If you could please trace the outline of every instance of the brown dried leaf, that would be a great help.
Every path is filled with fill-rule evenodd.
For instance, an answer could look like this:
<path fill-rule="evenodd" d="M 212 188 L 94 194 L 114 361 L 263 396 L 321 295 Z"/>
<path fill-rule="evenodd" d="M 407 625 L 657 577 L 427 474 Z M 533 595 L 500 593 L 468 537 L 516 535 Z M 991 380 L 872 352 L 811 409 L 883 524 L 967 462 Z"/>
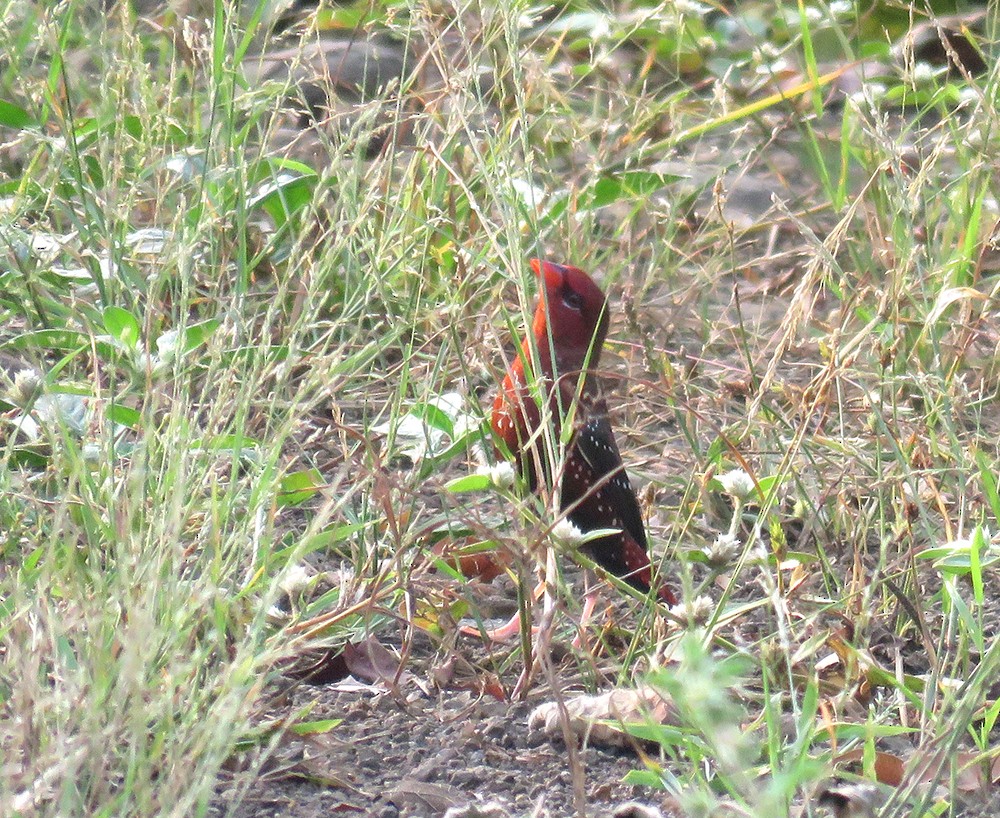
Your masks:
<path fill-rule="evenodd" d="M 468 545 L 449 539 L 444 539 L 434 545 L 431 552 L 440 557 L 449 565 L 466 577 L 478 579 L 483 582 L 489 582 L 506 571 L 506 567 L 502 553 L 496 548 L 485 552 L 479 544 Z"/>
<path fill-rule="evenodd" d="M 433 783 L 411 778 L 404 778 L 391 790 L 385 795 L 399 806 L 406 806 L 424 812 L 429 810 L 435 814 L 440 814 L 468 801 L 468 794 L 452 786 Z"/>
<path fill-rule="evenodd" d="M 591 745 L 624 746 L 632 739 L 616 724 L 608 724 L 604 722 L 624 723 L 637 722 L 677 725 L 678 721 L 676 711 L 671 701 L 650 687 L 635 689 L 617 689 L 598 695 L 591 696 L 585 695 L 567 700 L 565 706 L 571 733 L 579 739 L 586 739 Z M 550 738 L 558 738 L 563 736 L 563 717 L 558 703 L 550 702 L 536 707 L 528 718 L 528 730 L 541 730 Z"/>
<path fill-rule="evenodd" d="M 875 751 L 874 770 L 877 782 L 897 787 L 902 783 L 905 765 L 902 759 L 895 755 L 880 751 Z M 858 748 L 849 752 L 839 755 L 835 760 L 837 764 L 845 764 L 862 761 L 864 756 L 864 748 Z"/>
<path fill-rule="evenodd" d="M 983 753 L 965 751 L 956 754 L 953 761 L 959 768 L 954 782 L 957 790 L 966 793 L 977 792 L 987 787 Z M 917 780 L 921 785 L 928 785 L 937 780 L 942 760 L 940 753 L 931 748 L 922 750 L 918 749 L 914 755 L 920 762 L 907 777 Z"/>
<path fill-rule="evenodd" d="M 346 665 L 352 675 L 362 681 L 370 683 L 382 682 L 391 686 L 404 682 L 410 675 L 402 670 L 398 658 L 373 637 L 370 637 L 359 643 L 349 643 L 344 647 L 343 654 Z"/>
<path fill-rule="evenodd" d="M 984 764 L 983 754 L 978 752 L 963 752 L 958 754 L 956 761 L 959 765 L 959 771 L 954 784 L 958 790 L 964 792 L 978 792 L 989 785 L 986 774 L 987 768 Z"/>

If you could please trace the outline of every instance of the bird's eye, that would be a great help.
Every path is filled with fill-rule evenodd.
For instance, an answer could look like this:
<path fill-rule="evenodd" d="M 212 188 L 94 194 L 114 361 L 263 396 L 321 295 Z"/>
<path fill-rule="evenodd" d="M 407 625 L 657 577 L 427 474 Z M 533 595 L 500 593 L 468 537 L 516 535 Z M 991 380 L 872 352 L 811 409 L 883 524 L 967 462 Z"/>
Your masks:
<path fill-rule="evenodd" d="M 583 304 L 583 299 L 581 295 L 574 291 L 568 288 L 563 290 L 562 299 L 564 304 L 568 307 L 577 311 L 582 310 Z"/>

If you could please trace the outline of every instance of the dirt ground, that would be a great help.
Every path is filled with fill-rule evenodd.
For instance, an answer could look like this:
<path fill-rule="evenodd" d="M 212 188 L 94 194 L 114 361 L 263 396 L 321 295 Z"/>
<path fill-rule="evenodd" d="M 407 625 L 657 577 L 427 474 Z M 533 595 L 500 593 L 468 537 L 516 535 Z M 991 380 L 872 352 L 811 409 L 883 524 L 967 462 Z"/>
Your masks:
<path fill-rule="evenodd" d="M 681 814 L 667 792 L 623 783 L 629 772 L 672 763 L 665 753 L 649 745 L 606 746 L 595 741 L 569 744 L 528 725 L 536 706 L 615 686 L 635 685 L 648 656 L 625 662 L 634 631 L 649 628 L 634 644 L 655 644 L 669 626 L 666 615 L 649 616 L 639 603 L 605 588 L 603 621 L 609 624 L 601 648 L 579 651 L 571 647 L 573 611 L 558 611 L 551 674 L 538 670 L 523 699 L 511 695 L 524 668 L 517 645 L 489 645 L 476 636 L 410 630 L 399 610 L 381 613 L 355 643 L 369 639 L 380 648 L 379 660 L 344 662 L 339 652 L 314 657 L 321 672 L 304 678 L 301 667 L 278 673 L 268 689 L 269 708 L 259 722 L 279 726 L 224 772 L 208 812 L 214 818 L 321 818 L 342 814 L 384 818 L 487 814 L 494 818 L 631 815 L 636 803 L 678 818 Z M 615 370 L 616 424 L 625 464 L 649 514 L 648 527 L 656 558 L 678 544 L 671 537 L 696 459 L 677 419 L 676 405 L 698 420 L 703 437 L 745 419 L 750 395 L 769 365 L 808 264 L 835 225 L 835 217 L 812 206 L 821 196 L 792 112 L 769 113 L 654 164 L 656 173 L 679 176 L 665 195 L 692 205 L 683 217 L 690 235 L 716 233 L 727 246 L 678 251 L 704 281 L 670 289 L 660 281 L 622 281 L 609 290 L 613 315 L 607 366 Z M 829 519 L 809 511 L 864 501 L 865 481 L 888 479 L 882 474 L 842 474 L 820 482 L 815 475 L 844 461 L 832 458 L 795 478 L 805 485 L 835 485 L 837 500 L 818 496 L 811 509 L 781 507 L 777 514 L 789 549 L 814 553 L 819 539 L 826 564 L 804 580 L 796 598 L 799 619 L 834 630 L 864 622 L 857 643 L 881 665 L 919 677 L 929 673 L 928 645 L 945 643 L 940 610 L 912 611 L 901 595 L 892 611 L 846 611 L 826 594 L 823 571 L 864 578 L 881 544 L 830 532 Z M 870 444 L 863 410 L 869 383 L 844 383 L 831 419 L 807 416 L 808 392 L 829 362 L 824 344 L 836 334 L 838 311 L 849 307 L 817 285 L 807 318 L 818 331 L 801 331 L 781 353 L 782 373 L 772 392 L 790 432 L 799 431 L 800 412 L 808 429 L 848 450 L 858 439 Z M 329 80 L 346 88 L 339 128 L 363 142 L 363 155 L 374 158 L 398 135 L 401 154 L 414 149 L 412 131 L 377 117 L 369 133 L 353 131 L 359 108 L 412 64 L 415 56 L 394 40 L 350 36 L 320 60 Z M 722 579 L 707 592 L 747 611 L 720 630 L 729 643 L 747 649 L 774 645 L 775 623 L 766 605 L 752 606 L 767 593 L 753 570 L 745 570 L 725 590 Z M 471 593 L 480 614 L 501 620 L 517 605 L 510 581 L 456 590 L 439 574 L 426 573 L 413 580 L 412 599 L 441 601 Z M 323 143 L 309 137 L 315 115 L 327 116 L 326 99 L 307 98 L 276 137 L 276 148 L 310 162 L 322 162 Z M 469 464 L 456 462 L 418 489 L 430 509 L 453 502 L 456 519 L 501 513 L 495 508 L 465 510 L 442 486 Z M 316 69 L 282 51 L 260 62 L 260 75 L 273 79 Z M 667 357 L 683 390 L 649 389 L 649 357 L 653 353 Z M 1000 792 L 970 792 L 962 818 L 1000 815 Z M 711 497 L 702 516 L 682 528 L 710 541 L 731 508 L 711 509 Z M 324 417 L 317 418 L 303 446 L 311 446 L 309 465 L 324 466 Z M 614 240 L 617 202 L 596 217 L 594 243 Z M 813 119 L 813 133 L 828 134 L 831 151 L 843 129 L 834 104 L 827 120 Z M 387 116 L 418 117 L 423 109 L 391 99 L 384 106 Z M 282 521 L 289 533 L 304 530 L 308 507 L 290 510 Z M 297 735 L 283 727 L 326 720 L 338 722 L 311 735 Z M 337 572 L 341 564 L 317 552 L 308 558 L 316 572 Z M 1000 636 L 1000 606 L 983 622 L 987 642 Z M 977 429 L 979 436 L 1000 435 L 1000 415 L 996 414 Z M 484 382 L 470 386 L 487 407 L 494 387 Z M 986 595 L 1000 600 L 1000 574 L 994 569 Z M 774 439 L 747 433 L 748 459 L 760 453 L 749 448 Z M 568 576 L 582 598 L 584 572 L 570 569 Z M 398 485 L 406 484 L 412 464 L 396 463 Z M 979 343 L 997 345 L 996 329 L 984 327 Z M 622 239 L 639 256 L 647 236 Z M 871 228 L 861 207 L 851 230 Z M 927 624 L 927 632 L 897 624 L 910 618 Z M 913 583 L 939 582 L 929 567 Z M 979 273 L 994 276 L 1000 265 L 994 257 Z M 695 583 L 708 575 L 707 567 L 691 567 Z M 860 704 L 853 721 L 864 726 L 868 714 Z M 988 745 L 1000 747 L 1000 727 L 994 727 Z M 425 109 L 445 120 L 447 106 Z M 886 745 L 905 756 L 903 740 Z M 869 180 L 858 178 L 849 187 L 856 192 Z M 1000 679 L 988 694 L 1000 700 Z M 858 438 L 837 436 L 845 428 Z"/>
<path fill-rule="evenodd" d="M 527 723 L 534 707 L 553 700 L 553 689 L 541 672 L 523 700 L 507 700 L 522 667 L 516 662 L 504 666 L 512 646 L 484 646 L 477 637 L 463 636 L 449 649 L 420 636 L 410 641 L 410 653 L 397 684 L 390 679 L 362 683 L 351 677 L 333 683 L 282 682 L 277 684 L 268 718 L 292 717 L 307 711 L 307 720 L 340 719 L 331 731 L 311 737 L 285 737 L 246 791 L 222 782 L 211 816 L 315 818 L 332 814 L 360 814 L 385 818 L 439 816 L 453 808 L 456 815 L 527 816 L 577 816 L 575 795 L 582 792 L 587 816 L 632 815 L 637 803 L 667 816 L 683 815 L 668 793 L 622 783 L 629 771 L 643 769 L 646 752 L 655 764 L 674 764 L 651 745 L 606 746 L 599 741 L 574 744 L 572 753 L 561 739 Z M 560 697 L 569 699 L 588 690 L 611 688 L 618 656 L 590 665 L 559 638 L 552 651 Z M 908 673 L 927 672 L 925 653 L 918 639 L 902 644 L 885 631 L 873 633 L 868 641 L 872 655 L 885 664 L 901 653 Z M 960 813 L 964 818 L 992 815 L 1000 808 L 1000 793 L 971 793 Z M 764 616 L 750 614 L 729 633 L 738 640 L 754 640 L 768 625 Z M 628 603 L 617 602 L 609 616 L 621 625 L 633 624 Z M 890 740 L 883 748 L 906 758 L 907 740 Z M 390 627 L 379 634 L 389 648 L 394 640 Z M 989 695 L 1000 698 L 1000 679 Z M 992 623 L 991 633 L 1000 632 L 1000 621 Z M 495 684 L 483 690 L 484 679 Z M 993 591 L 1000 596 L 1000 580 Z"/>
<path fill-rule="evenodd" d="M 505 667 L 506 646 L 485 647 L 475 637 L 462 637 L 448 648 L 418 638 L 403 668 L 409 677 L 398 684 L 337 682 L 325 684 L 290 683 L 275 697 L 274 714 L 294 714 L 309 706 L 309 719 L 341 719 L 337 727 L 322 735 L 283 742 L 247 792 L 232 790 L 222 782 L 213 816 L 316 818 L 337 813 L 382 816 L 437 816 L 452 808 L 494 802 L 511 815 L 567 816 L 575 813 L 574 780 L 591 816 L 608 814 L 635 800 L 672 814 L 666 793 L 622 784 L 624 775 L 644 765 L 637 747 L 616 748 L 585 746 L 571 753 L 563 743 L 527 728 L 531 708 L 553 697 L 551 686 L 540 676 L 524 701 L 509 701 L 455 682 L 455 665 L 463 666 L 473 678 L 493 677 L 509 693 L 521 669 L 517 662 Z M 814 189 L 808 169 L 799 166 L 791 130 L 761 151 L 755 142 L 756 162 L 743 165 L 737 174 L 723 174 L 719 200 L 702 195 L 695 217 L 723 219 L 734 228 L 732 270 L 740 275 L 708 296 L 719 318 L 719 335 L 707 343 L 685 324 L 684 313 L 694 307 L 657 290 L 645 292 L 641 322 L 650 322 L 667 348 L 684 352 L 695 377 L 724 386 L 696 408 L 720 418 L 743 411 L 738 385 L 746 370 L 738 350 L 718 351 L 725 331 L 740 322 L 766 347 L 788 312 L 800 271 L 811 250 L 775 199 L 800 214 Z M 644 424 L 625 456 L 630 469 L 634 460 L 666 462 L 665 469 L 684 470 L 685 459 L 679 431 L 663 420 Z M 880 634 L 875 625 L 868 646 L 890 664 L 899 655 L 907 672 L 918 674 L 928 671 L 921 643 L 898 644 L 889 629 Z M 557 672 L 562 696 L 612 684 L 581 671 L 585 664 L 567 653 Z M 805 386 L 824 363 L 818 348 L 807 343 L 788 351 L 788 359 L 799 364 L 788 371 L 784 384 Z M 726 166 L 740 145 L 691 157 L 689 165 L 708 178 Z M 750 615 L 736 628 L 737 636 L 752 641 L 774 624 Z M 790 539 L 797 536 L 796 548 L 809 549 L 812 523 L 789 515 Z M 628 416 L 670 417 L 669 407 L 644 404 L 629 400 Z M 996 814 L 1000 800 L 970 803 L 966 816 Z M 732 598 L 752 601 L 762 590 L 749 581 Z M 808 224 L 821 238 L 831 225 L 815 213 Z M 375 637 L 390 645 L 403 640 L 389 628 Z M 651 523 L 654 543 L 667 523 L 654 514 Z M 619 311 L 611 335 L 619 337 L 628 331 Z M 845 544 L 842 569 L 848 571 L 853 546 Z M 639 376 L 638 356 L 630 362 L 626 375 Z M 823 320 L 822 300 L 814 306 L 813 318 Z M 621 292 L 613 293 L 613 309 L 621 311 Z M 742 300 L 737 304 L 732 296 L 737 282 Z M 837 557 L 835 545 L 827 543 L 828 552 Z"/>
<path fill-rule="evenodd" d="M 240 818 L 271 816 L 301 816 L 305 818 L 343 812 L 382 816 L 439 816 L 449 808 L 496 803 L 512 815 L 573 815 L 573 774 L 565 746 L 527 728 L 527 716 L 532 707 L 546 697 L 544 689 L 535 690 L 528 701 L 512 703 L 461 691 L 442 691 L 436 695 L 403 702 L 388 694 L 319 692 L 302 690 L 296 702 L 315 701 L 313 715 L 345 719 L 324 743 L 302 749 L 323 755 L 322 766 L 341 779 L 339 786 L 325 786 L 305 780 L 260 780 L 236 814 Z M 589 810 L 602 815 L 633 799 L 656 805 L 656 793 L 620 783 L 625 774 L 639 765 L 635 754 L 629 750 L 590 747 L 576 752 Z"/>

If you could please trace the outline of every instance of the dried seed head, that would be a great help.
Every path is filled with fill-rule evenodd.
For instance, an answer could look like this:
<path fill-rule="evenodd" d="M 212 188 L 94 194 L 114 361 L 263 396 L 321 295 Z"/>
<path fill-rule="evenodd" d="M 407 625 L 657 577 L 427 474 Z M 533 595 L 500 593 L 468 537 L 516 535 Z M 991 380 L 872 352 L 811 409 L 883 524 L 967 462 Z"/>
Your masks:
<path fill-rule="evenodd" d="M 715 608 L 715 603 L 713 599 L 705 594 L 688 601 L 683 601 L 669 608 L 671 615 L 688 627 L 703 625 L 708 622 Z"/>
<path fill-rule="evenodd" d="M 578 547 L 583 543 L 585 536 L 583 532 L 567 519 L 563 518 L 556 523 L 551 532 L 552 539 L 559 545 L 574 548 Z"/>
<path fill-rule="evenodd" d="M 736 499 L 741 501 L 745 501 L 751 497 L 756 487 L 754 481 L 746 471 L 742 469 L 735 469 L 715 477 L 725 492 Z"/>
<path fill-rule="evenodd" d="M 12 385 L 8 394 L 10 402 L 19 407 L 24 408 L 31 404 L 41 390 L 42 378 L 38 371 L 30 367 L 18 371 L 14 376 Z"/>
<path fill-rule="evenodd" d="M 712 544 L 702 550 L 709 565 L 713 568 L 720 569 L 730 564 L 739 557 L 743 546 L 740 540 L 733 534 L 720 534 Z"/>

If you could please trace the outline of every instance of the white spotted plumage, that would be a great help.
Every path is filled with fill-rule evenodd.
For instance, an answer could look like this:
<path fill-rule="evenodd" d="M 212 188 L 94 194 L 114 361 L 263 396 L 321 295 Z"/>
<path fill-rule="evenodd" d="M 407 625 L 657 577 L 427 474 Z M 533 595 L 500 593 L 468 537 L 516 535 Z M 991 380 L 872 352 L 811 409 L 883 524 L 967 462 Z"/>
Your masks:
<path fill-rule="evenodd" d="M 577 401 L 580 424 L 570 444 L 566 467 L 561 476 L 560 506 L 570 521 L 585 531 L 613 527 L 619 531 L 592 540 L 586 547 L 596 561 L 609 571 L 622 577 L 640 590 L 652 583 L 647 552 L 647 537 L 640 507 L 624 469 L 603 402 L 597 400 L 594 376 L 609 323 L 606 297 L 593 280 L 579 268 L 533 260 L 532 265 L 544 290 L 544 297 L 539 299 L 531 328 L 521 345 L 522 354 L 512 362 L 494 402 L 493 428 L 517 459 L 533 491 L 543 480 L 552 487 L 558 476 L 544 472 L 545 457 L 529 457 L 526 447 L 535 445 L 542 421 L 542 408 L 528 400 L 530 379 L 537 379 L 548 392 L 552 431 L 558 439 L 567 407 Z M 537 358 L 540 368 L 526 373 L 524 362 Z M 536 473 L 536 463 L 542 463 L 542 473 Z"/>

